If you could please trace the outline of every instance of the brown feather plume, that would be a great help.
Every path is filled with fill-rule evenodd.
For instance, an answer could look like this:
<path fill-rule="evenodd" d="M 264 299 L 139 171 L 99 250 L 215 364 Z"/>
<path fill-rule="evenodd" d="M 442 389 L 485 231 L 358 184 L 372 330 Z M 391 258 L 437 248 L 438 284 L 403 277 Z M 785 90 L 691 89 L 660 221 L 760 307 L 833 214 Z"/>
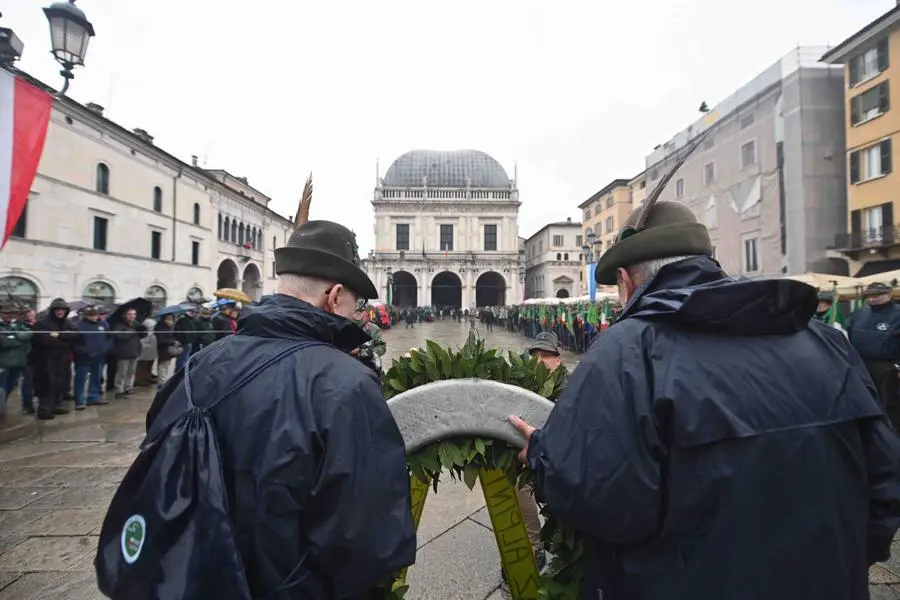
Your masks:
<path fill-rule="evenodd" d="M 313 191 L 312 177 L 312 173 L 310 173 L 304 187 L 300 203 L 294 221 L 294 228 L 295 230 L 309 221 L 309 214 Z"/>
<path fill-rule="evenodd" d="M 676 173 L 709 135 L 713 128 L 711 125 L 707 130 L 700 134 L 687 148 L 673 166 L 661 179 L 659 183 L 653 190 L 644 202 L 642 211 L 637 220 L 634 227 L 635 230 L 641 230 L 644 226 L 649 214 L 651 208 L 656 202 L 667 184 Z"/>

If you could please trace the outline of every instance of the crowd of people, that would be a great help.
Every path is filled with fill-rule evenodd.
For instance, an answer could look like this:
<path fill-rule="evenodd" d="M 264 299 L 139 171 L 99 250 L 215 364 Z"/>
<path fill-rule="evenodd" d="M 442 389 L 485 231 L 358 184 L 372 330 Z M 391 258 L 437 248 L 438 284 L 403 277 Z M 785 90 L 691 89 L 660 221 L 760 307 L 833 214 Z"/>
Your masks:
<path fill-rule="evenodd" d="M 876 290 L 847 335 L 823 322 L 816 289 L 797 281 L 728 278 L 713 257 L 708 231 L 683 204 L 652 201 L 632 212 L 615 243 L 597 263 L 596 283 L 617 286 L 621 311 L 612 325 L 590 343 L 544 425 L 537 429 L 513 415 L 508 419 L 526 443 L 520 455 L 534 475 L 534 491 L 520 496 L 538 558 L 544 547 L 536 534 L 535 500 L 585 541 L 582 598 L 734 598 L 867 600 L 869 565 L 887 559 L 900 522 L 900 441 L 883 404 L 889 400 L 887 365 L 900 356 L 897 307 Z M 115 498 L 101 534 L 97 565 L 101 590 L 114 597 L 159 597 L 162 591 L 187 598 L 217 597 L 241 588 L 246 598 L 381 598 L 394 573 L 416 561 L 416 542 L 403 438 L 385 403 L 376 369 L 360 361 L 361 347 L 375 341 L 357 319 L 377 290 L 361 268 L 352 232 L 334 222 L 302 222 L 275 258 L 280 290 L 243 310 L 234 335 L 195 354 L 160 390 L 147 416 L 148 441 Z M 569 326 L 572 315 L 524 314 L 521 309 L 506 311 L 504 326 L 531 327 L 532 353 L 551 368 L 559 368 L 559 343 L 553 323 Z M 152 552 L 141 558 L 139 545 L 125 546 L 136 514 L 157 530 Z M 213 532 L 218 553 L 186 556 L 201 531 Z M 171 577 L 154 576 L 169 563 L 187 566 Z M 185 460 L 205 478 L 185 481 Z M 130 567 L 137 559 L 155 562 L 142 570 Z M 178 480 L 179 498 L 164 494 Z M 467 315 L 493 321 L 492 311 Z"/>

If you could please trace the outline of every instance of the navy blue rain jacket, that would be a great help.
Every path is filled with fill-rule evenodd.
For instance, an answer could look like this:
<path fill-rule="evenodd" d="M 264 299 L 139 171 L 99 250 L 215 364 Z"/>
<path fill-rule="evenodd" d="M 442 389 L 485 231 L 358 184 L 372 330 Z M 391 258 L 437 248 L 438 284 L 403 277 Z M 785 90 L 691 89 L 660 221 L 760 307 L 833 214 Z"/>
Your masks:
<path fill-rule="evenodd" d="M 858 354 L 839 331 L 810 319 L 816 307 L 816 290 L 797 281 L 729 279 L 712 259 L 696 257 L 667 265 L 630 300 L 620 320 L 595 342 L 574 372 L 544 427 L 532 436 L 527 459 L 536 476 L 537 493 L 561 522 L 586 535 L 587 570 L 582 597 L 609 600 L 789 600 L 868 600 L 868 565 L 887 558 L 892 538 L 900 525 L 900 443 L 884 417 L 877 394 Z"/>
<path fill-rule="evenodd" d="M 900 360 L 900 306 L 893 301 L 885 304 L 873 306 L 864 306 L 853 313 L 848 331 L 849 338 L 856 349 L 864 360 L 877 361 L 895 361 Z"/>
<path fill-rule="evenodd" d="M 348 353 L 370 339 L 354 322 L 322 311 L 286 295 L 272 295 L 243 310 L 237 333 L 209 346 L 192 358 L 191 377 L 195 403 L 201 407 L 213 401 L 258 364 L 263 345 L 312 339 L 329 344 L 305 348 L 272 365 L 211 413 L 220 451 L 231 516 L 253 598 L 320 600 L 368 598 L 372 588 L 415 560 L 416 536 L 412 515 L 404 443 L 373 372 Z M 147 419 L 148 433 L 160 431 L 180 415 L 186 406 L 181 370 L 158 393 Z M 288 578 L 308 549 L 308 557 L 290 578 L 302 583 L 269 597 Z"/>
<path fill-rule="evenodd" d="M 100 361 L 105 361 L 112 344 L 108 323 L 103 320 L 92 322 L 86 319 L 79 319 L 75 324 L 75 329 L 82 333 L 73 340 L 73 355 L 76 363 L 90 363 Z"/>

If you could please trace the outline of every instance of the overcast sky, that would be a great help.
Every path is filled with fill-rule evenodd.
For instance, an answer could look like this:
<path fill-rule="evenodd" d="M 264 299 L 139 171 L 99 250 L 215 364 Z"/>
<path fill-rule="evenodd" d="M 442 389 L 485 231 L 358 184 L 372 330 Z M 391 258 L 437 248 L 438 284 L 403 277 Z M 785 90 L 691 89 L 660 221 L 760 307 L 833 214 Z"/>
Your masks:
<path fill-rule="evenodd" d="M 78 70 L 68 95 L 81 102 L 105 105 L 106 115 L 123 126 L 148 130 L 158 146 L 188 162 L 195 153 L 208 168 L 225 168 L 273 198 L 272 208 L 285 215 L 293 214 L 308 171 L 314 174 L 312 217 L 337 220 L 357 231 L 361 253 L 367 252 L 373 241 L 371 200 L 379 158 L 382 176 L 393 160 L 408 149 L 479 149 L 496 157 L 511 175 L 517 162 L 521 194 L 520 235 L 529 236 L 549 220 L 580 219 L 577 205 L 612 179 L 639 174 L 647 154 L 696 119 L 701 101 L 715 105 L 797 45 L 834 45 L 895 5 L 895 0 L 595 0 L 571 1 L 501 0 L 261 1 L 211 0 L 81 0 L 77 3 L 97 29 L 84 68 Z M 52 85 L 59 85 L 58 67 L 50 55 L 48 26 L 41 10 L 50 0 L 0 0 L 0 26 L 13 28 L 26 45 L 19 67 Z"/>

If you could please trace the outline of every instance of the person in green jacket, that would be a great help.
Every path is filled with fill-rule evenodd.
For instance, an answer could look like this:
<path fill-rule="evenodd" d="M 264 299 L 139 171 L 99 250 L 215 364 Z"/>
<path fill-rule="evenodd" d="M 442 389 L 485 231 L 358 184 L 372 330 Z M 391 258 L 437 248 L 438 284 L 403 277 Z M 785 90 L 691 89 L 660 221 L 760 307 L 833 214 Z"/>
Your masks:
<path fill-rule="evenodd" d="M 353 315 L 353 321 L 369 335 L 371 339 L 360 347 L 354 350 L 352 354 L 365 364 L 371 367 L 379 376 L 383 373 L 381 357 L 386 353 L 386 344 L 383 339 L 380 328 L 376 325 L 368 320 L 368 309 L 365 300 L 360 300 Z"/>
<path fill-rule="evenodd" d="M 0 418 L 5 417 L 6 401 L 7 397 L 15 388 L 19 380 L 24 376 L 28 362 L 28 355 L 30 351 L 32 334 L 28 326 L 19 317 L 24 310 L 14 302 L 0 303 L 0 313 L 2 317 L 0 321 L 0 380 L 3 384 L 2 389 L 2 404 L 0 404 Z"/>

